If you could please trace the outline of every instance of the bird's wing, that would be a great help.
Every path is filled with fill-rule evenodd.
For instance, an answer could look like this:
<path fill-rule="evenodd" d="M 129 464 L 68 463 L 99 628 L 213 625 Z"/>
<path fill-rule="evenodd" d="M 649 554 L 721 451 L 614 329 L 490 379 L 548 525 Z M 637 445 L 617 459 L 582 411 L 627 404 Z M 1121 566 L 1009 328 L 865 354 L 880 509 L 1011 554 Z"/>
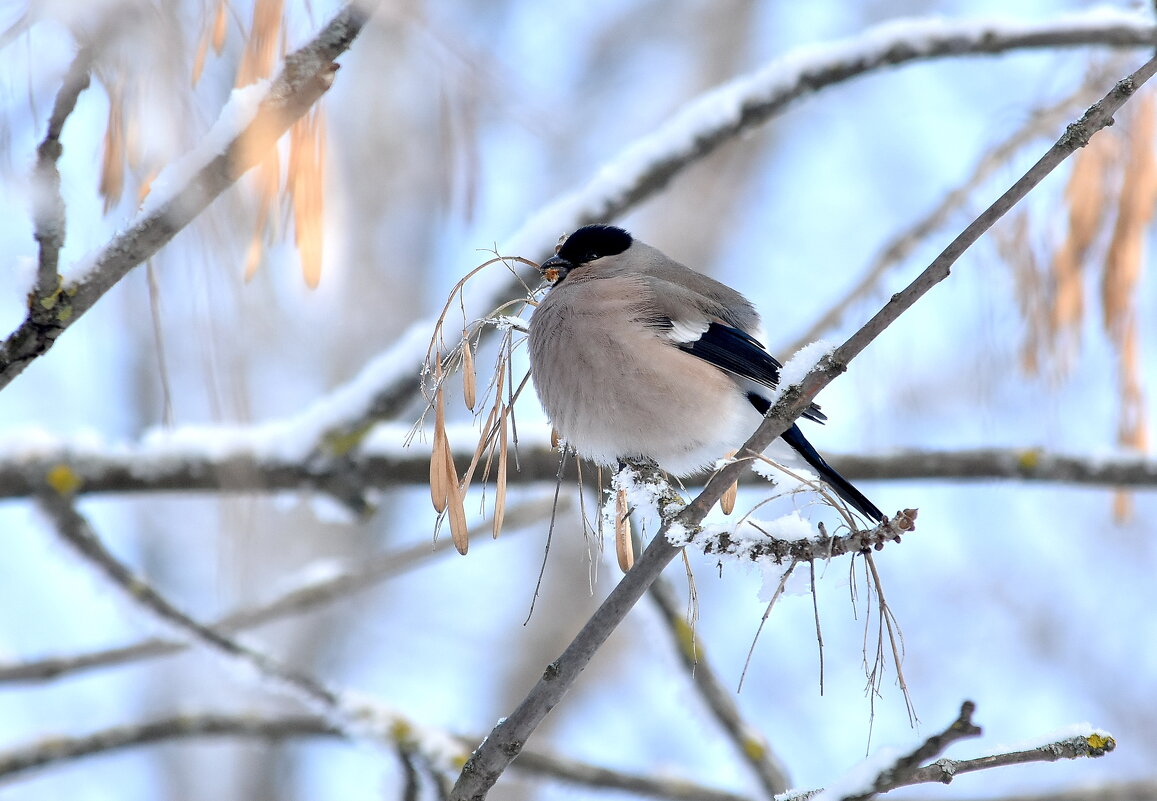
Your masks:
<path fill-rule="evenodd" d="M 773 389 L 778 385 L 782 364 L 767 352 L 760 342 L 745 331 L 718 321 L 710 321 L 701 326 L 698 336 L 675 341 L 677 347 L 734 375 L 754 382 L 769 389 Z M 827 419 L 818 406 L 812 403 L 802 416 L 806 419 L 822 423 Z M 673 336 L 679 333 L 693 332 L 697 329 L 686 325 L 679 326 L 673 324 L 668 335 Z"/>

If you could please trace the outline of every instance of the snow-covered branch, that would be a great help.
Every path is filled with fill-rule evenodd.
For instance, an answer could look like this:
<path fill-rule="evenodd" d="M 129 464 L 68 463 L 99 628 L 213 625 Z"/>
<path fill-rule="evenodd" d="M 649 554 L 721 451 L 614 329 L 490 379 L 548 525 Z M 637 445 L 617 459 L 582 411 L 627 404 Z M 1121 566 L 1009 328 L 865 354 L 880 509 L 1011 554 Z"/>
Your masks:
<path fill-rule="evenodd" d="M 34 234 L 39 246 L 39 253 L 36 282 L 31 296 L 29 314 L 31 318 L 43 320 L 53 317 L 53 310 L 59 299 L 59 254 L 64 243 L 66 226 L 65 209 L 60 189 L 61 178 L 57 163 L 64 150 L 61 141 L 64 124 L 75 108 L 79 96 L 89 85 L 92 52 L 87 48 L 82 48 L 75 56 L 57 94 L 44 139 L 37 148 L 37 159 L 34 171 Z"/>
<path fill-rule="evenodd" d="M 184 427 L 153 433 L 134 443 L 107 442 L 93 436 L 58 438 L 42 432 L 22 432 L 0 439 L 0 499 L 32 498 L 50 474 L 77 494 L 132 494 L 169 492 L 264 493 L 308 491 L 331 495 L 344 501 L 351 497 L 393 488 L 425 485 L 429 479 L 429 448 L 423 444 L 402 446 L 410 428 L 395 423 L 377 427 L 362 449 L 343 458 L 310 458 L 265 427 Z M 879 455 L 833 454 L 828 458 L 851 480 L 1010 480 L 1142 489 L 1157 487 L 1157 460 L 1130 454 L 1095 456 L 1051 452 L 1038 448 L 984 448 L 948 451 L 896 451 Z M 556 481 L 560 454 L 551 448 L 547 428 L 521 426 L 517 471 L 507 477 L 510 487 Z M 479 434 L 475 427 L 449 426 L 456 460 L 469 461 Z M 690 486 L 707 481 L 709 473 L 685 482 Z M 740 485 L 758 480 L 745 474 Z"/>
<path fill-rule="evenodd" d="M 369 17 L 364 4 L 355 2 L 341 10 L 310 43 L 287 56 L 282 70 L 257 104 L 251 87 L 234 92 L 234 100 L 203 145 L 181 161 L 182 181 L 151 199 L 138 218 L 93 257 L 91 263 L 74 269 L 78 276 L 59 289 L 49 309 L 33 297 L 28 316 L 0 346 L 0 389 L 6 386 L 32 361 L 45 353 L 62 334 L 135 267 L 151 257 L 262 157 L 281 135 L 331 87 L 337 68 L 334 60 L 349 47 Z M 234 127 L 227 131 L 226 112 Z"/>

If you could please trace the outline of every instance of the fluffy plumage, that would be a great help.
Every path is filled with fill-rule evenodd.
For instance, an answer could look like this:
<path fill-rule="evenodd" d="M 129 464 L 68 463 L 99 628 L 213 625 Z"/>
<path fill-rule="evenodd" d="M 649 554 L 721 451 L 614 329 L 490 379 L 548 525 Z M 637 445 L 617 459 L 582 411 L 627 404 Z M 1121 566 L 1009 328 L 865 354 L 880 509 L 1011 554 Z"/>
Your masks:
<path fill-rule="evenodd" d="M 760 317 L 748 300 L 734 290 L 665 256 L 618 227 L 593 225 L 576 230 L 541 268 L 555 283 L 533 314 L 529 327 L 529 351 L 533 383 L 552 424 L 580 455 L 604 466 L 634 457 L 650 458 L 669 473 L 682 477 L 706 468 L 748 439 L 769 407 L 769 392 L 778 384 L 780 365 L 759 342 Z M 878 508 L 820 457 L 795 424 L 776 442 L 785 444 L 854 508 L 873 520 L 883 519 Z M 814 403 L 802 416 L 818 423 L 826 419 Z"/>

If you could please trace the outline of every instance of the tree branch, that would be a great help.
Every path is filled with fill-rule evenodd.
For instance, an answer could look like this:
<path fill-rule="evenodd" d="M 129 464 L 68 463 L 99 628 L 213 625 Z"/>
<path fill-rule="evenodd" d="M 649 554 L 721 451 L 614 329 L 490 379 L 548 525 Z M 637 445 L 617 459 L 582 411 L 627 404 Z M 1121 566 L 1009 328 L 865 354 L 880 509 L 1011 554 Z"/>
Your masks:
<path fill-rule="evenodd" d="M 426 485 L 429 478 L 429 453 L 423 448 L 400 449 L 386 441 L 403 439 L 408 428 L 386 425 L 366 448 L 345 458 L 306 460 L 277 453 L 271 448 L 243 446 L 223 453 L 211 431 L 206 432 L 201 448 L 190 447 L 196 431 L 172 430 L 181 446 L 170 448 L 163 437 L 150 437 L 139 443 L 98 445 L 68 441 L 46 441 L 42 435 L 8 438 L 0 452 L 0 500 L 35 497 L 49 472 L 67 470 L 78 495 L 188 492 L 239 493 L 322 492 L 341 498 L 355 493 Z M 1157 488 L 1157 459 L 1131 454 L 1108 457 L 1055 453 L 1036 448 L 986 448 L 956 451 L 898 451 L 880 455 L 829 454 L 828 460 L 850 479 L 884 481 L 907 480 L 1012 480 L 1106 487 Z M 512 488 L 556 481 L 559 454 L 550 448 L 548 432 L 521 427 L 518 470 L 506 478 Z M 456 458 L 469 460 L 474 450 L 465 448 L 470 434 L 454 437 Z M 746 474 L 741 479 L 742 486 L 766 485 L 766 480 Z M 711 475 L 707 473 L 687 479 L 686 486 L 702 485 Z"/>
<path fill-rule="evenodd" d="M 982 730 L 972 722 L 972 715 L 975 710 L 975 703 L 966 700 L 962 705 L 957 719 L 941 732 L 930 737 L 912 752 L 901 757 L 877 775 L 871 787 L 864 792 L 841 795 L 841 801 L 867 801 L 877 795 L 912 782 L 913 778 L 924 762 L 943 753 L 948 746 L 961 739 L 980 736 Z"/>
<path fill-rule="evenodd" d="M 131 270 L 151 257 L 262 157 L 267 149 L 330 88 L 337 68 L 334 59 L 347 49 L 367 21 L 369 12 L 363 3 L 353 2 L 344 7 L 310 43 L 286 57 L 282 71 L 273 82 L 254 119 L 218 154 L 196 172 L 190 181 L 157 208 L 145 214 L 110 241 L 80 278 L 63 286 L 47 316 L 39 311 L 37 302 L 31 303 L 29 315 L 0 346 L 0 389 L 8 385 L 31 362 L 49 350 L 58 336 L 74 323 Z M 42 274 L 47 274 L 42 259 Z"/>
<path fill-rule="evenodd" d="M 679 551 L 666 537 L 673 526 L 692 532 L 747 465 L 739 460 L 721 469 L 698 496 L 672 520 L 665 523 L 639 559 L 555 662 L 549 665 L 541 679 L 511 715 L 500 722 L 469 758 L 450 797 L 455 801 L 481 801 L 523 747 L 540 722 L 561 699 L 609 635 Z M 971 224 L 910 284 L 840 347 L 807 374 L 799 386 L 787 387 L 740 453 L 759 454 L 806 409 L 818 392 L 846 369 L 847 364 L 916 301 L 949 275 L 950 269 L 967 248 L 1071 153 L 1088 142 L 1091 135 L 1112 122 L 1112 116 L 1157 69 L 1157 57 L 1117 84 L 1102 100 L 1090 108 L 1032 168 Z"/>

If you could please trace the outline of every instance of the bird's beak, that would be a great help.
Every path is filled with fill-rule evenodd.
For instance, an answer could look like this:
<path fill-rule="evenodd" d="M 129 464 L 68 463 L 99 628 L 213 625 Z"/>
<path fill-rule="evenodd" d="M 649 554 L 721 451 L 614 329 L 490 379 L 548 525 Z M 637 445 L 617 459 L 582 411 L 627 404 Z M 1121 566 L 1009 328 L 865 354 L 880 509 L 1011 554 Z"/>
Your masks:
<path fill-rule="evenodd" d="M 563 280 L 574 265 L 569 261 L 556 255 L 548 259 L 539 266 L 539 270 L 547 282 L 555 284 Z"/>

